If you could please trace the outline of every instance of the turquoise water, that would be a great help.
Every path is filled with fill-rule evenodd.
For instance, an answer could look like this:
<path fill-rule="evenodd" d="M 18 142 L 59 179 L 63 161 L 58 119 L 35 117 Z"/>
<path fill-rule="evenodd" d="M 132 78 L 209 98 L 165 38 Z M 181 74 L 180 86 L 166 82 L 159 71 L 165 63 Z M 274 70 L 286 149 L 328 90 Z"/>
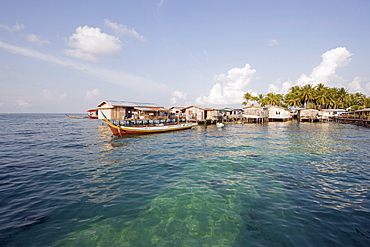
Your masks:
<path fill-rule="evenodd" d="M 1 114 L 0 119 L 1 166 L 0 181 L 0 246 L 370 246 L 370 157 L 370 129 L 356 126 L 333 123 L 299 123 L 294 122 L 259 124 L 228 124 L 222 129 L 211 126 L 199 126 L 193 129 L 169 133 L 121 138 L 113 138 L 107 126 L 101 124 L 100 120 L 80 119 L 68 119 L 62 114 Z"/>

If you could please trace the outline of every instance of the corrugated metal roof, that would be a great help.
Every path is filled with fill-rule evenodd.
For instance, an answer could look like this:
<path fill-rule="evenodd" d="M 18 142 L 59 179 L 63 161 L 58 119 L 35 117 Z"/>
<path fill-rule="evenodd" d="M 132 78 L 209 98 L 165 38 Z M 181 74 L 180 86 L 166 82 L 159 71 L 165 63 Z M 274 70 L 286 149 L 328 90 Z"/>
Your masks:
<path fill-rule="evenodd" d="M 357 110 L 354 112 L 366 111 L 370 111 L 370 108 L 366 108 L 366 109 Z"/>
<path fill-rule="evenodd" d="M 169 111 L 168 109 L 161 107 L 135 107 L 135 109 L 143 111 Z"/>
<path fill-rule="evenodd" d="M 160 106 L 154 103 L 150 103 L 134 102 L 123 101 L 111 100 L 107 100 L 102 102 L 97 106 L 100 107 L 105 103 L 108 104 L 112 106 L 132 107 L 151 107 L 162 108 L 162 106 Z"/>
<path fill-rule="evenodd" d="M 343 109 L 321 109 L 321 111 L 332 112 L 344 112 L 347 110 Z"/>

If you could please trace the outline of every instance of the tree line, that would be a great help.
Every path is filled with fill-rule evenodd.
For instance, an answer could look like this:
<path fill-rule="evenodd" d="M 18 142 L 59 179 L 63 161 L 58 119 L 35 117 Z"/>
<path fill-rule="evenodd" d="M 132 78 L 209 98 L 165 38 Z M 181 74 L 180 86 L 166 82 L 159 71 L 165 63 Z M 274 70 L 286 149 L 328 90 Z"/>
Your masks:
<path fill-rule="evenodd" d="M 370 108 L 370 97 L 358 92 L 353 94 L 348 93 L 348 89 L 342 88 L 333 88 L 327 87 L 321 83 L 315 86 L 308 84 L 304 86 L 294 86 L 290 88 L 287 94 L 266 93 L 266 95 L 260 94 L 258 96 L 254 96 L 249 92 L 244 94 L 243 106 L 253 102 L 259 103 L 258 104 L 263 107 L 270 105 L 288 107 L 314 109 L 349 109 L 352 111 L 366 108 Z"/>

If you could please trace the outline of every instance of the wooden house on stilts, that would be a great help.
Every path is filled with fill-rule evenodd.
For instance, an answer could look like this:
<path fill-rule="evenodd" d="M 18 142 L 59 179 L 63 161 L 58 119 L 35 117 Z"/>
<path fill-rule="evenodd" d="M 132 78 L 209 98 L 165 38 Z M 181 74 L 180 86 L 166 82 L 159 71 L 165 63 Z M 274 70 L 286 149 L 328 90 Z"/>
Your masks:
<path fill-rule="evenodd" d="M 140 122 L 149 121 L 158 121 L 165 120 L 169 119 L 170 114 L 169 110 L 163 107 L 153 103 L 143 103 L 122 101 L 108 100 L 102 102 L 97 106 L 99 110 L 98 113 L 98 119 L 103 119 L 102 112 L 109 120 L 120 121 L 131 121 L 135 122 L 142 121 Z"/>

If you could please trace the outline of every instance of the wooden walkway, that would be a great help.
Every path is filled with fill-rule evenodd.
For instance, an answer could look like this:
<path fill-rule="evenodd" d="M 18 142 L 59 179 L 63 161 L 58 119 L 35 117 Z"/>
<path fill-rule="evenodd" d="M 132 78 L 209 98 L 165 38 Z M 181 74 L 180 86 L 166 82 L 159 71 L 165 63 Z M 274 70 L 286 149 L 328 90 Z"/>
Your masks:
<path fill-rule="evenodd" d="M 368 119 L 351 118 L 337 117 L 333 120 L 336 122 L 346 124 L 352 124 L 361 126 L 370 127 L 370 120 Z"/>

